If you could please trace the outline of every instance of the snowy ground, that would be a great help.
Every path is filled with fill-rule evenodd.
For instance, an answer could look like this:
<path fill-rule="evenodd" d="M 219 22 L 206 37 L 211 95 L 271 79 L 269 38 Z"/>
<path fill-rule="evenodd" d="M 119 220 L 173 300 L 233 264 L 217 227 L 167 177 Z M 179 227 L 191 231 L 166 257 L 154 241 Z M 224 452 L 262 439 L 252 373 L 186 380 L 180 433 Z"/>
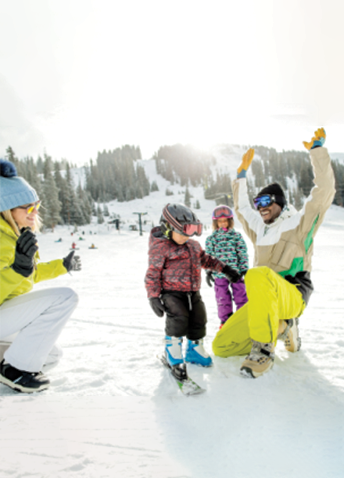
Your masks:
<path fill-rule="evenodd" d="M 69 285 L 78 292 L 81 302 L 59 338 L 65 354 L 59 366 L 50 372 L 51 389 L 35 396 L 20 395 L 1 385 L 0 419 L 1 423 L 0 452 L 2 477 L 42 477 L 209 478 L 263 476 L 267 478 L 339 478 L 344 476 L 344 327 L 343 323 L 344 287 L 344 209 L 332 206 L 316 238 L 313 277 L 316 290 L 301 320 L 302 348 L 298 354 L 289 354 L 279 342 L 275 364 L 271 372 L 257 380 L 245 380 L 238 375 L 242 358 L 214 359 L 215 366 L 208 370 L 189 365 L 189 374 L 208 391 L 197 397 L 184 397 L 155 357 L 162 349 L 164 320 L 154 316 L 147 301 L 143 281 L 147 265 L 148 233 L 109 230 L 95 225 L 84 228 L 86 241 L 77 241 L 84 270 L 38 285 L 44 287 Z M 66 228 L 58 228 L 55 232 L 39 235 L 41 260 L 63 257 L 68 253 L 71 242 L 79 237 Z M 219 325 L 213 291 L 203 281 L 202 294 L 207 307 L 209 324 L 206 345 L 208 352 Z M 128 217 L 141 205 L 124 203 L 120 215 Z M 159 197 L 159 204 L 144 206 L 155 211 L 150 220 L 157 222 L 157 212 L 166 201 Z M 208 217 L 214 202 L 203 202 L 201 216 Z M 92 241 L 99 249 L 88 249 Z M 199 239 L 203 245 L 207 234 Z M 54 243 L 61 236 L 63 243 Z M 91 228 L 97 235 L 89 234 Z"/>

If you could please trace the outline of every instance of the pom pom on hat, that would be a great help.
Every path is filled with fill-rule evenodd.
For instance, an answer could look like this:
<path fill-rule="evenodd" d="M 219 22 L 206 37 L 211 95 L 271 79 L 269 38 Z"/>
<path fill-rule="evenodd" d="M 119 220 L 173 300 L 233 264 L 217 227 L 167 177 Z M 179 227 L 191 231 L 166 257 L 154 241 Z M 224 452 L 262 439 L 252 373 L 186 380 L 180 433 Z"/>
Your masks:
<path fill-rule="evenodd" d="M 12 177 L 17 176 L 17 171 L 15 165 L 9 161 L 8 161 L 1 159 L 0 160 L 0 176 L 6 177 L 8 178 Z"/>
<path fill-rule="evenodd" d="M 17 170 L 12 162 L 0 159 L 0 212 L 13 209 L 20 206 L 37 202 L 39 198 L 35 190 L 24 178 L 17 176 Z"/>

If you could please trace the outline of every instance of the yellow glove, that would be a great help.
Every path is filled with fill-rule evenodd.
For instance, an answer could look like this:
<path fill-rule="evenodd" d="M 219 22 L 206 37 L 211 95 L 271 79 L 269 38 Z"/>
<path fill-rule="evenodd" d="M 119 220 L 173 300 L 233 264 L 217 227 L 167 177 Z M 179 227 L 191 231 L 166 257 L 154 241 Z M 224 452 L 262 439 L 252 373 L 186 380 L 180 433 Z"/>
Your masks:
<path fill-rule="evenodd" d="M 304 145 L 307 150 L 310 150 L 320 146 L 321 147 L 325 143 L 326 135 L 324 128 L 320 128 L 314 133 L 315 135 L 311 140 L 310 142 L 303 142 Z"/>
<path fill-rule="evenodd" d="M 253 159 L 254 155 L 254 150 L 255 149 L 251 148 L 243 155 L 242 160 L 242 162 L 237 170 L 237 178 L 244 178 L 246 177 L 246 173 Z"/>

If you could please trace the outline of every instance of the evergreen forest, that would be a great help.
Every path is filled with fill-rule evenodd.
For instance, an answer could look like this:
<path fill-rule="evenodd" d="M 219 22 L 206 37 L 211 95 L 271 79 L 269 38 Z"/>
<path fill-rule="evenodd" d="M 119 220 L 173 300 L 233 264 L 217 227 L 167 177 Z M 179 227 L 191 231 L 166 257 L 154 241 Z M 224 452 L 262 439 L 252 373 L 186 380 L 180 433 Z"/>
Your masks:
<path fill-rule="evenodd" d="M 6 151 L 6 159 L 14 163 L 20 176 L 24 177 L 37 191 L 42 203 L 40 213 L 44 226 L 53 229 L 57 224 L 80 225 L 90 224 L 92 216 L 98 216 L 98 223 L 104 222 L 104 216 L 110 216 L 106 203 L 113 200 L 130 201 L 136 198 L 142 198 L 159 189 L 156 181 L 150 182 L 144 169 L 140 147 L 126 145 L 110 151 L 99 152 L 95 161 L 91 160 L 82 169 L 65 160 L 55 161 L 47 153 L 35 160 L 31 157 L 18 159 L 10 146 Z M 185 190 L 185 204 L 190 206 L 190 197 L 189 186 L 202 186 L 205 198 L 227 203 L 232 206 L 231 175 L 217 167 L 217 159 L 212 153 L 198 150 L 190 145 L 177 144 L 170 146 L 162 146 L 153 156 L 158 174 L 173 184 L 180 184 Z M 302 208 L 303 203 L 313 186 L 313 174 L 308 153 L 299 151 L 288 151 L 278 152 L 274 149 L 259 145 L 254 146 L 256 158 L 252 163 L 248 177 L 248 188 L 250 197 L 254 197 L 260 189 L 272 182 L 278 182 L 284 190 L 288 201 L 298 209 Z M 332 160 L 336 184 L 336 193 L 333 203 L 339 206 L 344 207 L 344 165 L 337 160 Z M 73 172 L 76 168 L 82 171 L 83 180 L 75 184 Z M 174 195 L 171 190 L 166 187 L 165 196 Z M 226 147 L 221 153 L 226 154 Z"/>

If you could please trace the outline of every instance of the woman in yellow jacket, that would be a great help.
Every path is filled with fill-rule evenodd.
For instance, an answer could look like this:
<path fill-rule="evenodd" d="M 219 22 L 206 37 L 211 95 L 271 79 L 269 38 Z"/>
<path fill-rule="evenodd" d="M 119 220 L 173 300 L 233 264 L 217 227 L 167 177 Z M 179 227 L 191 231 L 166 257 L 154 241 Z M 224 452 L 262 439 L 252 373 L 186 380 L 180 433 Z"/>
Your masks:
<path fill-rule="evenodd" d="M 0 382 L 18 391 L 30 393 L 47 389 L 51 383 L 42 372 L 43 365 L 49 368 L 56 364 L 61 355 L 60 349 L 55 343 L 66 322 L 77 305 L 78 297 L 72 289 L 65 287 L 53 288 L 31 292 L 34 283 L 54 278 L 73 270 L 80 270 L 81 266 L 79 258 L 74 256 L 74 250 L 66 258 L 44 263 L 39 263 L 37 239 L 34 233 L 39 228 L 39 218 L 37 214 L 40 203 L 37 193 L 23 178 L 19 177 L 13 164 L 0 159 L 0 340 L 9 343 L 0 366 Z"/>

